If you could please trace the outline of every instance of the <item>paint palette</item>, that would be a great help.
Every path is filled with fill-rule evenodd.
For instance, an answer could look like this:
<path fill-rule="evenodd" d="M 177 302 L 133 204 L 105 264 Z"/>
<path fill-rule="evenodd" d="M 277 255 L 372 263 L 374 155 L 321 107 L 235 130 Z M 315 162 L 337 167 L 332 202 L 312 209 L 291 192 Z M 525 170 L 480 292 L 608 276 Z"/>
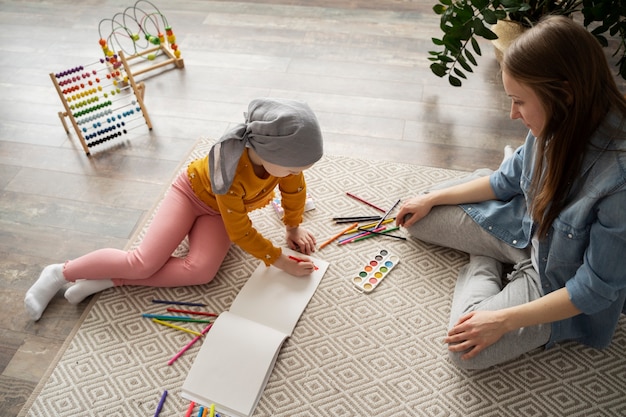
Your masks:
<path fill-rule="evenodd" d="M 367 262 L 351 280 L 353 284 L 359 291 L 368 293 L 374 290 L 380 283 L 399 262 L 399 257 L 391 253 L 385 249 L 381 249 Z"/>

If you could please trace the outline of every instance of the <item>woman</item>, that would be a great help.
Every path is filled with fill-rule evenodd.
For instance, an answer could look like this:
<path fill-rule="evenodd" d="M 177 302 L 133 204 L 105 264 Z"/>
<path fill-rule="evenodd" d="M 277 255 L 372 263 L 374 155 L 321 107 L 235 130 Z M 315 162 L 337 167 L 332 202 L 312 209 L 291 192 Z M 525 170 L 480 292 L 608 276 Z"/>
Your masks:
<path fill-rule="evenodd" d="M 599 349 L 610 343 L 626 299 L 626 103 L 615 83 L 600 44 L 588 31 L 571 19 L 553 16 L 545 19 L 519 37 L 505 54 L 502 64 L 502 78 L 505 91 L 511 99 L 511 118 L 521 120 L 530 130 L 525 143 L 493 173 L 412 198 L 401 207 L 397 220 L 416 238 L 470 253 L 470 263 L 460 271 L 452 302 L 449 332 L 445 338 L 452 361 L 464 369 L 481 369 L 509 360 L 538 347 L 549 347 L 560 341 L 573 340 Z M 503 264 L 514 264 L 513 272 L 503 279 Z"/>

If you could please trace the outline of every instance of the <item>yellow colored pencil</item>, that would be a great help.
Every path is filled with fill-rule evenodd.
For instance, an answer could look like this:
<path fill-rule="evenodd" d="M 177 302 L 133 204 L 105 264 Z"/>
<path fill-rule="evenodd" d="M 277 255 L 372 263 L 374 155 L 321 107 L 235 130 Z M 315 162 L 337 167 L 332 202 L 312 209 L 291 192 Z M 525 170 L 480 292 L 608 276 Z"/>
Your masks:
<path fill-rule="evenodd" d="M 373 222 L 375 223 L 372 223 L 357 227 L 356 228 L 345 231 L 344 234 L 348 234 L 360 232 L 364 231 L 358 229 L 367 229 L 375 227 L 377 224 L 377 222 Z M 389 223 L 395 221 L 395 218 L 389 218 L 384 220 L 381 224 L 381 225 Z"/>
<path fill-rule="evenodd" d="M 159 324 L 176 329 L 182 331 L 198 336 L 202 336 L 202 333 L 195 331 L 179 326 L 170 323 L 157 319 L 153 318 L 152 321 Z"/>

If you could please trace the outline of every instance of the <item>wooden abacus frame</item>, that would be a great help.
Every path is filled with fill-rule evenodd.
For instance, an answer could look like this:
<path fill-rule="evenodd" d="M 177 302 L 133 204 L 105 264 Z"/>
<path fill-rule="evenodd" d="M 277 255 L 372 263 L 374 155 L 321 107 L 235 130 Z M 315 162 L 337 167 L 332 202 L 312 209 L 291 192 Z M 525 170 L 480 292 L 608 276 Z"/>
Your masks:
<path fill-rule="evenodd" d="M 54 73 L 50 73 L 50 77 L 55 87 L 65 109 L 65 111 L 57 113 L 67 134 L 70 134 L 70 130 L 65 120 L 66 116 L 69 119 L 76 133 L 87 156 L 90 156 L 90 144 L 88 144 L 79 126 L 62 89 Z M 143 100 L 145 91 L 145 86 L 143 82 L 137 84 L 135 81 L 123 52 L 119 51 L 118 55 L 123 66 L 125 74 L 123 82 L 127 82 L 136 98 L 141 111 L 149 130 L 152 130 L 152 125 L 145 105 Z"/>

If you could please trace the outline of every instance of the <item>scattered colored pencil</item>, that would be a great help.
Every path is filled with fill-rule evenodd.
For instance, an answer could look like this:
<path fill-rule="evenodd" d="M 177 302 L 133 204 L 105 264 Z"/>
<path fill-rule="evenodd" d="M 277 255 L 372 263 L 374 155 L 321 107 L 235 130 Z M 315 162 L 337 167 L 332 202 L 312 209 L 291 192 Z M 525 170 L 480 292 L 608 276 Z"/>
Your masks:
<path fill-rule="evenodd" d="M 201 331 L 201 335 L 197 336 L 193 339 L 186 345 L 173 357 L 169 360 L 167 364 L 171 365 L 180 357 L 194 344 L 199 340 L 201 339 L 202 335 L 205 335 L 210 329 L 212 325 L 213 324 L 210 324 Z"/>
<path fill-rule="evenodd" d="M 176 301 L 167 300 L 153 299 L 152 302 L 154 303 L 167 304 L 180 305 L 191 306 L 206 307 L 206 305 L 205 304 L 197 303 L 186 302 Z"/>
<path fill-rule="evenodd" d="M 334 221 L 338 224 L 343 223 L 356 222 L 369 221 L 373 221 L 380 220 L 382 216 L 355 216 L 351 217 L 337 217 L 333 218 L 333 222 Z"/>
<path fill-rule="evenodd" d="M 386 211 L 385 210 L 355 195 L 351 193 L 347 192 L 346 194 L 350 197 L 367 205 L 379 211 L 384 213 Z"/>
<path fill-rule="evenodd" d="M 381 220 L 377 223 L 376 227 L 379 227 L 382 223 L 393 210 L 400 202 L 400 200 L 399 198 L 387 212 L 385 212 L 385 213 Z"/>
<path fill-rule="evenodd" d="M 375 227 L 377 223 L 371 223 L 364 225 L 360 226 L 360 228 L 362 228 L 371 229 Z M 359 227 L 357 227 L 352 229 L 345 232 L 344 234 L 349 234 L 356 233 L 360 232 Z M 388 218 L 383 221 L 382 225 L 388 224 L 389 223 L 395 221 L 395 218 Z"/>
<path fill-rule="evenodd" d="M 348 231 L 355 228 L 356 227 L 358 227 L 358 222 L 355 222 L 345 229 L 339 233 L 330 238 L 319 246 L 320 250 L 337 239 Z"/>
<path fill-rule="evenodd" d="M 212 320 L 204 319 L 198 319 L 190 317 L 180 316 L 161 315 L 157 314 L 142 314 L 142 317 L 147 318 L 155 318 L 160 320 L 169 321 L 191 322 L 202 323 L 210 323 Z"/>
<path fill-rule="evenodd" d="M 188 409 L 185 415 L 185 417 L 191 417 L 191 415 L 195 406 L 195 402 L 191 401 L 189 405 Z"/>
<path fill-rule="evenodd" d="M 184 310 L 173 308 L 167 308 L 167 311 L 170 312 L 180 313 L 187 314 L 200 315 L 214 317 L 218 317 L 219 315 L 220 314 L 208 312 L 193 311 L 189 310 Z"/>
<path fill-rule="evenodd" d="M 370 233 L 364 236 L 359 236 L 358 238 L 345 243 L 349 243 L 363 240 L 369 238 L 374 237 L 378 234 L 383 234 L 391 232 L 399 229 L 399 227 L 394 227 L 394 228 L 383 230 L 376 234 L 372 233 Z"/>
<path fill-rule="evenodd" d="M 379 232 L 374 231 L 361 228 L 357 228 L 360 230 L 365 231 L 369 231 L 369 233 L 377 235 L 382 235 L 388 237 L 390 237 L 402 240 L 406 240 L 406 238 L 402 236 L 393 235 L 387 234 L 391 231 L 394 231 L 399 229 L 399 227 L 394 227 L 394 228 L 387 230 Z"/>
<path fill-rule="evenodd" d="M 349 243 L 361 237 L 368 235 L 372 230 L 375 231 L 380 231 L 385 230 L 385 226 L 381 227 L 380 227 L 370 230 L 359 233 L 357 235 L 346 238 L 343 239 L 338 242 L 340 245 L 344 244 Z"/>
<path fill-rule="evenodd" d="M 163 407 L 165 400 L 169 391 L 165 390 L 164 391 L 161 397 L 154 415 L 154 417 L 158 417 Z"/>
<path fill-rule="evenodd" d="M 153 318 L 152 321 L 158 324 L 159 324 L 172 328 L 192 334 L 198 336 L 203 335 L 199 332 L 195 331 L 179 326 L 170 323 L 157 319 Z"/>

